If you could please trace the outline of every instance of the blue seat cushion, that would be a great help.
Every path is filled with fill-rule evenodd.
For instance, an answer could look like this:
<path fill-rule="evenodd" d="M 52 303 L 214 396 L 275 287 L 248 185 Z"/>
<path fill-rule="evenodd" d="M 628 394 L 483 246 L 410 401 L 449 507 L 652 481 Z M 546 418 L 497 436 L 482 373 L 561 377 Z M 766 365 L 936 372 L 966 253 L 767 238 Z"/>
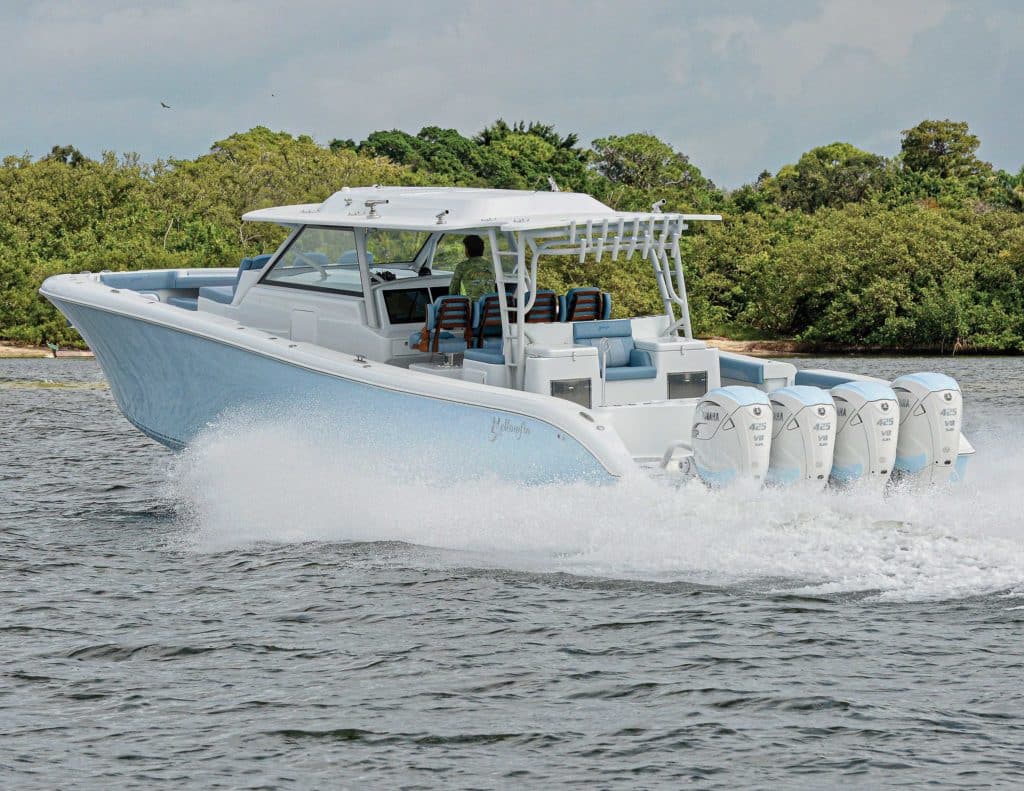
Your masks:
<path fill-rule="evenodd" d="M 500 349 L 485 348 L 479 349 L 467 349 L 464 354 L 465 359 L 490 364 L 496 364 L 503 365 L 505 362 L 505 358 Z"/>
<path fill-rule="evenodd" d="M 633 337 L 630 319 L 591 321 L 573 323 L 573 337 L 577 341 L 595 338 L 626 337 Z"/>
<path fill-rule="evenodd" d="M 559 310 L 559 320 L 563 322 L 569 321 L 569 308 L 573 301 L 573 296 L 581 292 L 590 292 L 597 291 L 596 287 L 583 287 L 570 289 L 564 296 L 558 296 Z M 611 314 L 611 295 L 605 292 L 600 292 L 600 314 L 599 318 L 605 320 L 609 319 Z"/>
<path fill-rule="evenodd" d="M 580 341 L 580 345 L 592 346 L 598 349 L 599 359 L 603 359 L 603 364 L 609 368 L 629 365 L 630 352 L 634 350 L 632 338 L 609 337 L 605 338 L 584 339 Z"/>
<path fill-rule="evenodd" d="M 173 270 L 134 272 L 113 272 L 101 274 L 101 282 L 112 287 L 140 291 L 149 291 L 177 289 L 197 289 L 204 286 L 231 285 L 236 279 L 234 274 L 229 275 L 198 270 L 190 270 L 180 273 Z"/>
<path fill-rule="evenodd" d="M 235 290 L 234 286 L 205 286 L 198 289 L 199 296 L 222 304 L 230 304 L 234 297 Z"/>
<path fill-rule="evenodd" d="M 644 379 L 651 379 L 656 378 L 656 368 L 653 366 L 628 366 L 610 367 L 606 369 L 605 375 L 606 381 L 614 381 Z"/>
<path fill-rule="evenodd" d="M 798 385 L 807 385 L 827 389 L 852 381 L 851 377 L 841 373 L 836 373 L 812 370 L 798 370 L 795 375 L 794 383 Z"/>
<path fill-rule="evenodd" d="M 574 338 L 578 344 L 592 346 L 598 349 L 604 360 L 604 364 L 609 368 L 632 365 L 631 357 L 636 348 L 631 334 L 632 333 L 630 320 L 616 320 L 613 321 L 574 322 Z M 649 364 L 649 356 L 645 362 L 639 364 Z"/>
<path fill-rule="evenodd" d="M 438 320 L 438 316 L 443 314 L 446 327 L 461 329 L 471 326 L 472 308 L 467 298 L 459 295 L 446 295 L 438 297 L 433 303 L 427 305 L 426 316 L 426 325 L 428 329 L 433 330 Z"/>
<path fill-rule="evenodd" d="M 463 337 L 458 337 L 452 333 L 447 331 L 441 331 L 438 337 L 437 353 L 448 354 L 458 354 L 466 349 L 466 342 Z M 408 344 L 410 348 L 415 348 L 421 341 L 421 332 L 417 331 L 409 335 Z M 430 337 L 431 349 L 433 341 L 433 333 Z"/>
<path fill-rule="evenodd" d="M 175 288 L 175 272 L 169 270 L 154 272 L 109 272 L 100 274 L 100 280 L 103 284 L 117 288 L 139 291 L 144 290 L 149 291 Z"/>
<path fill-rule="evenodd" d="M 461 338 L 457 339 L 453 337 L 449 338 L 441 337 L 438 341 L 437 348 L 437 352 L 443 354 L 456 354 L 465 351 L 467 347 L 466 341 Z"/>
<path fill-rule="evenodd" d="M 173 296 L 166 299 L 167 304 L 180 308 L 193 311 L 197 310 L 198 304 L 197 298 L 191 297 L 183 297 Z"/>
<path fill-rule="evenodd" d="M 261 271 L 266 264 L 274 256 L 271 254 L 262 254 L 258 256 L 243 258 L 236 273 L 235 280 L 236 287 L 242 275 L 246 271 Z"/>
<path fill-rule="evenodd" d="M 236 273 L 227 275 L 209 272 L 202 272 L 194 270 L 189 271 L 175 274 L 172 288 L 183 289 L 198 289 L 202 287 L 221 286 L 232 286 L 236 280 Z"/>
<path fill-rule="evenodd" d="M 244 258 L 239 268 L 243 271 L 252 270 L 261 270 L 273 256 L 273 254 L 262 254 L 248 258 Z"/>
<path fill-rule="evenodd" d="M 559 299 L 553 290 L 538 290 L 535 300 L 534 307 L 527 313 L 526 320 L 529 323 L 553 323 L 558 321 L 558 311 Z"/>
<path fill-rule="evenodd" d="M 722 356 L 720 360 L 720 373 L 722 377 L 755 384 L 764 384 L 764 363 L 760 361 L 733 358 Z"/>

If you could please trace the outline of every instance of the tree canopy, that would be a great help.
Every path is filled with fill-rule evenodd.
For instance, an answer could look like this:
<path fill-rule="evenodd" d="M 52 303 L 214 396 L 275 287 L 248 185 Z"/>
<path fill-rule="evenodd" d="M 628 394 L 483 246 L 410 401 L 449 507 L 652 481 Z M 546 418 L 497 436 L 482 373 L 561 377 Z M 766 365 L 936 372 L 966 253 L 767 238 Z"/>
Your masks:
<path fill-rule="evenodd" d="M 812 212 L 823 207 L 837 207 L 866 200 L 886 188 L 889 175 L 886 158 L 860 150 L 848 143 L 838 142 L 816 148 L 802 155 L 796 165 L 788 165 L 781 169 L 776 178 L 780 205 L 784 208 Z"/>
<path fill-rule="evenodd" d="M 816 345 L 847 348 L 1024 351 L 1024 171 L 998 171 L 978 158 L 979 141 L 964 122 L 926 120 L 903 133 L 900 154 L 892 160 L 840 141 L 814 148 L 774 174 L 765 170 L 750 183 L 732 191 L 719 190 L 683 152 L 646 131 L 603 137 L 586 146 L 574 135 L 537 121 L 498 121 L 472 135 L 431 125 L 414 134 L 398 130 L 372 132 L 362 142 L 340 137 L 323 146 L 310 138 L 258 127 L 215 142 L 208 153 L 196 158 L 145 163 L 133 155 L 88 157 L 72 145 L 56 145 L 44 157 L 9 156 L 0 163 L 0 338 L 30 342 L 81 343 L 74 331 L 36 292 L 44 277 L 60 272 L 176 267 L 235 266 L 241 257 L 274 249 L 285 233 L 273 225 L 241 223 L 242 213 L 267 206 L 319 201 L 344 185 L 439 184 L 548 190 L 550 178 L 562 189 L 584 191 L 620 210 L 648 210 L 658 200 L 669 210 L 722 212 L 725 223 L 698 227 L 684 242 L 694 326 L 700 332 L 797 338 Z M 593 283 L 613 291 L 617 316 L 657 311 L 660 303 L 649 267 L 638 259 L 613 264 L 563 260 L 542 270 L 543 284 L 556 288 Z"/>
<path fill-rule="evenodd" d="M 947 119 L 941 121 L 927 120 L 910 129 L 903 131 L 901 147 L 903 164 L 909 171 L 929 173 L 945 178 L 960 178 L 976 175 L 991 167 L 979 160 L 975 154 L 981 141 L 969 131 L 967 122 L 954 122 Z"/>

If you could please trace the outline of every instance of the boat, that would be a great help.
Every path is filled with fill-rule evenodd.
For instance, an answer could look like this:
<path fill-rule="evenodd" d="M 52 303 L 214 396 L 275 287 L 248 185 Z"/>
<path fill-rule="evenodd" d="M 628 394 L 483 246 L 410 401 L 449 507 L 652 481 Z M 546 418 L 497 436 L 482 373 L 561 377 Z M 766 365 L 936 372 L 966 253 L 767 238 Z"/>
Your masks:
<path fill-rule="evenodd" d="M 680 239 L 698 224 L 721 221 L 720 215 L 661 212 L 618 212 L 584 193 L 436 187 L 344 187 L 320 203 L 264 208 L 243 215 L 246 222 L 276 223 L 288 231 L 276 252 L 243 259 L 237 268 L 86 272 L 48 277 L 40 292 L 64 314 L 93 350 L 122 413 L 141 432 L 172 449 L 182 449 L 234 410 L 257 410 L 268 418 L 307 413 L 367 450 L 416 457 L 457 478 L 493 476 L 531 484 L 574 481 L 607 482 L 637 474 L 721 486 L 745 480 L 757 485 L 826 487 L 865 484 L 885 486 L 903 479 L 925 486 L 962 480 L 974 449 L 962 433 L 963 396 L 956 381 L 940 372 L 912 372 L 893 380 L 831 370 L 799 370 L 791 363 L 722 351 L 693 336 Z M 611 294 L 586 281 L 560 292 L 539 287 L 538 268 L 565 256 L 577 262 L 643 260 L 649 267 L 662 304 L 656 316 L 618 316 Z M 453 271 L 469 235 L 483 242 L 488 293 L 450 293 Z"/>

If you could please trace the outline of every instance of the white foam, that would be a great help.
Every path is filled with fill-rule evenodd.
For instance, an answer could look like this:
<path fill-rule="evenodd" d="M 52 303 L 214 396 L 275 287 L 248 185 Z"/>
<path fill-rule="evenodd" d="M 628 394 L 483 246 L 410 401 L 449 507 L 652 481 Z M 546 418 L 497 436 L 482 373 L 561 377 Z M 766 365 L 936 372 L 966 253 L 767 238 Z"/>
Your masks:
<path fill-rule="evenodd" d="M 967 483 L 951 490 L 924 495 L 901 492 L 887 497 L 863 491 L 729 490 L 715 493 L 695 482 L 678 490 L 640 476 L 612 486 L 577 485 L 527 488 L 486 478 L 469 484 L 444 483 L 459 461 L 427 459 L 406 447 L 360 449 L 329 433 L 319 420 L 268 423 L 254 416 L 237 415 L 206 434 L 179 457 L 169 484 L 172 498 L 181 503 L 189 546 L 205 552 L 265 542 L 399 541 L 457 551 L 452 563 L 471 561 L 520 570 L 731 585 L 739 583 L 817 593 L 872 591 L 890 599 L 962 597 L 1012 589 L 1024 585 L 1024 506 L 1017 493 L 1024 468 L 1024 431 L 1010 429 L 978 448 Z"/>

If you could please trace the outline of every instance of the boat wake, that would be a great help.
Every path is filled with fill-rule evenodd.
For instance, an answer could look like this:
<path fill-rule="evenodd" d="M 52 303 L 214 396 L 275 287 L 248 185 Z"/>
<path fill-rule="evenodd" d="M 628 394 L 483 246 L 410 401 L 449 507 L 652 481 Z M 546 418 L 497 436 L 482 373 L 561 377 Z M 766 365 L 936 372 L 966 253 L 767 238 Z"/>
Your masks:
<path fill-rule="evenodd" d="M 711 491 L 695 481 L 678 489 L 641 476 L 610 486 L 575 485 L 528 488 L 484 478 L 458 484 L 449 483 L 459 460 L 434 458 L 406 447 L 354 447 L 324 432 L 322 421 L 269 423 L 253 416 L 238 415 L 206 433 L 174 462 L 167 495 L 180 504 L 183 542 L 196 551 L 222 551 L 259 543 L 400 541 L 443 550 L 440 562 L 614 578 L 747 586 L 809 594 L 867 593 L 893 599 L 957 598 L 1005 591 L 1024 592 L 1024 510 L 1018 494 L 1024 461 L 1018 452 L 1024 433 L 1020 427 L 981 440 L 966 485 L 927 494 L 783 490 L 778 489 Z M 409 562 L 437 562 L 438 553 L 410 552 Z"/>

